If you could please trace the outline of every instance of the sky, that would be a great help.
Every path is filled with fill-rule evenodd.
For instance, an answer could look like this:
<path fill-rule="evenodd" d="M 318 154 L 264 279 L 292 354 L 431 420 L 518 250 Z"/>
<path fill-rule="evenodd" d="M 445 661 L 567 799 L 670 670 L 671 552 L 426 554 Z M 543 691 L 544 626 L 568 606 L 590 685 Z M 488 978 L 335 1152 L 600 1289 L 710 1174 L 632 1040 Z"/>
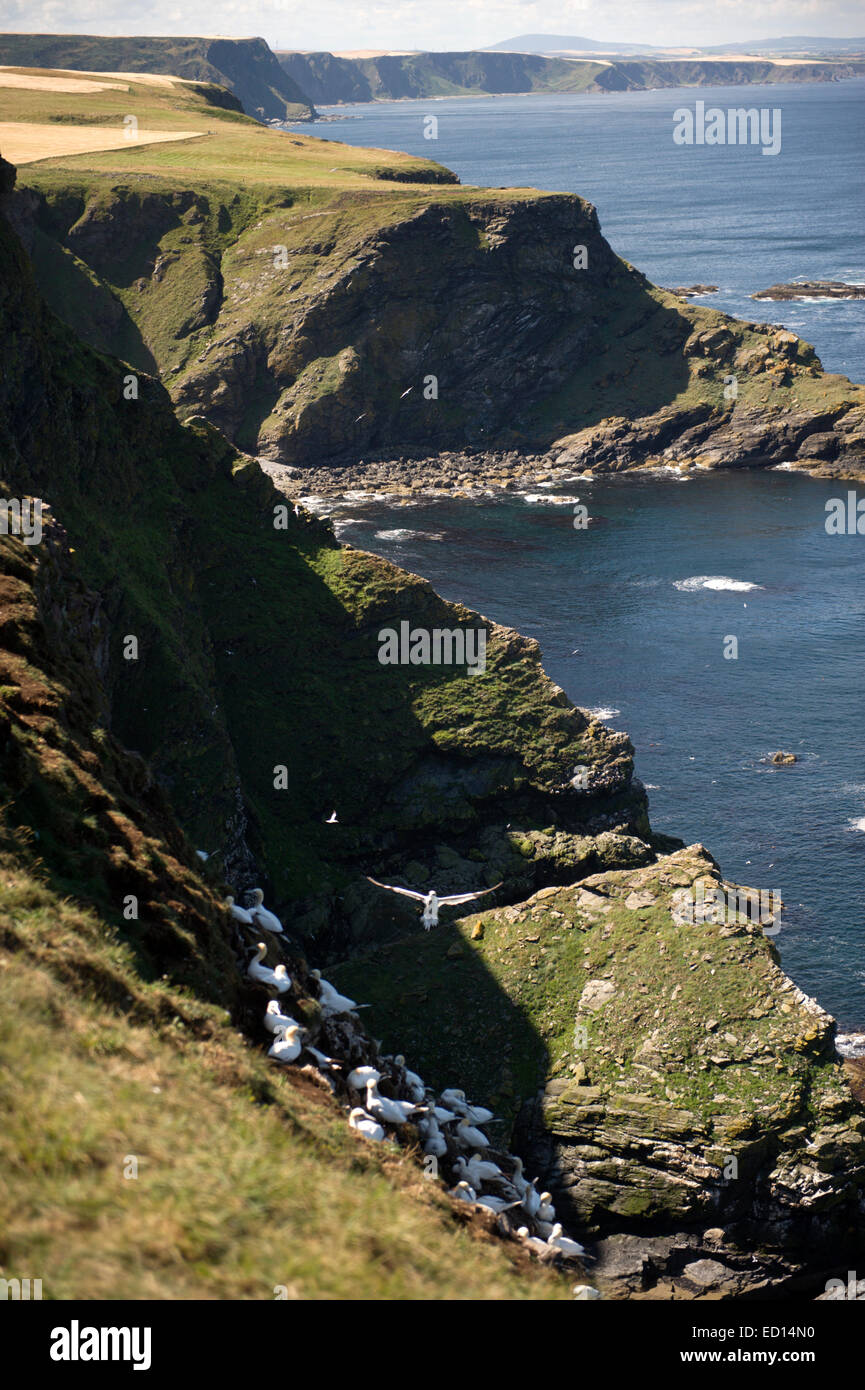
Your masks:
<path fill-rule="evenodd" d="M 484 47 L 523 33 L 576 34 L 601 41 L 643 42 L 659 45 L 705 45 L 793 35 L 855 37 L 865 29 L 862 0 L 395 0 L 390 3 L 359 3 L 355 0 L 321 0 L 287 3 L 283 0 L 57 0 L 0 0 L 0 30 L 23 32 L 58 32 L 108 34 L 263 36 L 273 47 L 336 50 L 360 48 L 457 49 Z"/>

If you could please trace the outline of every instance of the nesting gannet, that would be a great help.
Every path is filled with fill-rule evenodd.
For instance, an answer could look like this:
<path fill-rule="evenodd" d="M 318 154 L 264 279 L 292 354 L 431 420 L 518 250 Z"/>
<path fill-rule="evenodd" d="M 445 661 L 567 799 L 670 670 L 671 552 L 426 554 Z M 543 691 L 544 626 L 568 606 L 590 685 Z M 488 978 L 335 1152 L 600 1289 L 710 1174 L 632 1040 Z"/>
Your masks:
<path fill-rule="evenodd" d="M 533 1218 L 536 1216 L 540 1206 L 540 1197 L 536 1189 L 537 1177 L 527 1187 L 522 1198 L 522 1204 L 528 1215 Z"/>
<path fill-rule="evenodd" d="M 484 1194 L 477 1198 L 477 1204 L 484 1206 L 498 1214 L 516 1207 L 520 1205 L 519 1200 L 514 1201 L 488 1194 Z"/>
<path fill-rule="evenodd" d="M 481 1106 L 475 1106 L 466 1100 L 464 1091 L 457 1089 L 449 1089 L 441 1092 L 441 1100 L 474 1124 L 484 1124 L 494 1120 L 493 1112 Z"/>
<path fill-rule="evenodd" d="M 425 894 L 398 886 L 381 883 L 367 876 L 368 881 L 379 887 L 413 899 L 423 904 L 422 921 L 425 929 L 429 930 L 438 924 L 438 914 L 441 907 L 447 905 L 455 905 L 469 902 L 494 891 L 501 886 L 501 882 L 490 889 L 468 893 L 442 896 L 437 895 L 435 890 Z"/>
<path fill-rule="evenodd" d="M 299 1036 L 302 1030 L 299 1024 L 294 1023 L 276 1038 L 266 1054 L 281 1063 L 289 1063 L 295 1061 L 302 1050 L 302 1044 Z"/>
<path fill-rule="evenodd" d="M 537 1215 L 538 1219 L 543 1222 L 552 1223 L 555 1221 L 555 1211 L 552 1200 L 552 1195 L 548 1192 L 544 1192 L 540 1194 L 540 1204 Z"/>
<path fill-rule="evenodd" d="M 224 901 L 224 905 L 228 908 L 233 919 L 250 926 L 254 925 L 253 918 L 250 912 L 236 904 L 233 896 L 227 896 Z"/>
<path fill-rule="evenodd" d="M 370 1080 L 377 1082 L 381 1080 L 381 1073 L 372 1066 L 365 1065 L 354 1069 L 350 1072 L 347 1078 L 347 1082 L 350 1088 L 360 1091 L 364 1089 Z"/>
<path fill-rule="evenodd" d="M 517 1191 L 523 1196 L 525 1196 L 530 1186 L 524 1176 L 523 1169 L 523 1160 L 519 1157 L 514 1157 L 514 1170 L 510 1179 Z"/>
<path fill-rule="evenodd" d="M 489 1146 L 489 1139 L 478 1129 L 472 1126 L 466 1117 L 458 1121 L 455 1133 L 456 1140 L 467 1147 L 478 1148 L 484 1148 Z"/>
<path fill-rule="evenodd" d="M 445 1124 L 456 1120 L 460 1117 L 454 1112 L 431 1102 L 430 1107 L 430 1112 L 440 1124 Z"/>
<path fill-rule="evenodd" d="M 395 1064 L 402 1069 L 405 1083 L 414 1100 L 418 1102 L 423 1102 L 425 1098 L 425 1084 L 418 1074 L 406 1068 L 406 1061 L 404 1056 L 400 1054 L 394 1058 Z"/>
<path fill-rule="evenodd" d="M 317 980 L 320 990 L 319 1002 L 325 1017 L 340 1013 L 351 1012 L 369 1005 L 359 1005 L 348 997 L 341 994 L 328 982 L 321 977 L 321 972 L 315 968 L 310 975 Z"/>
<path fill-rule="evenodd" d="M 319 1066 L 326 1070 L 339 1069 L 342 1065 L 338 1060 L 330 1057 L 309 1044 L 306 1044 L 306 1049 L 313 1057 Z"/>
<path fill-rule="evenodd" d="M 291 988 L 291 980 L 284 964 L 280 963 L 274 969 L 264 966 L 262 962 L 267 950 L 265 943 L 258 942 L 254 956 L 247 966 L 247 973 L 249 977 L 258 981 L 275 987 L 279 993 L 283 993 Z"/>
<path fill-rule="evenodd" d="M 424 1154 L 429 1156 L 444 1157 L 447 1153 L 448 1148 L 446 1139 L 441 1133 L 434 1118 L 430 1117 L 427 1122 L 426 1135 L 423 1145 Z"/>
<path fill-rule="evenodd" d="M 276 934 L 283 934 L 284 929 L 278 917 L 263 906 L 263 893 L 261 889 L 257 888 L 252 890 L 253 904 L 249 910 L 253 920 L 258 927 Z"/>
<path fill-rule="evenodd" d="M 601 1292 L 597 1288 L 583 1284 L 578 1284 L 573 1286 L 573 1298 L 577 1301 L 592 1301 L 601 1299 Z"/>
<path fill-rule="evenodd" d="M 467 1181 L 459 1181 L 454 1188 L 449 1191 L 449 1196 L 472 1203 L 477 1203 L 477 1194 Z"/>
<path fill-rule="evenodd" d="M 263 1022 L 266 1030 L 276 1035 L 286 1032 L 292 1025 L 296 1025 L 296 1020 L 286 1015 L 282 1014 L 278 1000 L 272 1000 L 268 1002 Z"/>
<path fill-rule="evenodd" d="M 569 1258 L 576 1258 L 584 1255 L 585 1251 L 582 1245 L 563 1234 L 561 1223 L 556 1223 L 547 1241 L 548 1246 L 557 1250 Z"/>
<path fill-rule="evenodd" d="M 380 1141 L 385 1139 L 385 1132 L 382 1126 L 368 1116 L 361 1107 L 356 1107 L 351 1110 L 349 1117 L 349 1126 L 370 1140 Z"/>
<path fill-rule="evenodd" d="M 550 1260 L 552 1253 L 546 1242 L 538 1238 L 531 1235 L 527 1227 L 520 1227 L 517 1232 L 518 1236 L 526 1246 L 542 1259 Z"/>
<path fill-rule="evenodd" d="M 367 1092 L 365 1106 L 366 1111 L 378 1120 L 389 1124 L 399 1126 L 407 1122 L 411 1114 L 418 1109 L 414 1102 L 397 1101 L 381 1096 L 378 1092 L 376 1080 L 369 1079 L 366 1084 Z"/>
<path fill-rule="evenodd" d="M 504 1175 L 498 1165 L 490 1161 L 484 1160 L 476 1153 L 468 1161 L 461 1155 L 455 1160 L 454 1168 L 459 1170 L 461 1175 L 466 1177 L 475 1187 L 479 1187 L 485 1182 L 503 1180 Z"/>

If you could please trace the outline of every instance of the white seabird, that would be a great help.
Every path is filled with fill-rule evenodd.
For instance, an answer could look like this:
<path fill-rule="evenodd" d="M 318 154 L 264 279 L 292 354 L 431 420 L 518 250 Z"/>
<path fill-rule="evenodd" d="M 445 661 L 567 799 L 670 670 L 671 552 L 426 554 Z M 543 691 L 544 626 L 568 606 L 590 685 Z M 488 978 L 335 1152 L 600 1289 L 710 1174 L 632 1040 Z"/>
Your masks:
<path fill-rule="evenodd" d="M 459 1119 L 455 1133 L 457 1141 L 469 1147 L 477 1149 L 488 1147 L 490 1142 L 486 1135 L 480 1130 L 472 1126 L 467 1118 Z"/>
<path fill-rule="evenodd" d="M 272 1000 L 268 1002 L 263 1022 L 266 1030 L 276 1035 L 287 1032 L 290 1027 L 297 1026 L 296 1020 L 282 1013 L 278 1000 Z"/>
<path fill-rule="evenodd" d="M 276 934 L 283 934 L 284 929 L 278 917 L 263 906 L 263 893 L 261 889 L 257 888 L 252 890 L 253 904 L 249 910 L 253 920 L 258 927 Z"/>
<path fill-rule="evenodd" d="M 227 896 L 224 901 L 224 905 L 228 908 L 233 919 L 250 926 L 254 925 L 253 918 L 250 912 L 244 908 L 236 904 L 233 896 Z"/>
<path fill-rule="evenodd" d="M 438 914 L 441 906 L 464 904 L 494 891 L 502 886 L 501 882 L 490 889 L 467 893 L 440 896 L 433 890 L 426 894 L 394 885 L 386 885 L 367 876 L 368 881 L 379 887 L 413 899 L 423 904 L 422 923 L 427 931 L 438 924 Z"/>
<path fill-rule="evenodd" d="M 285 1032 L 276 1037 L 272 1045 L 268 1050 L 268 1055 L 281 1063 L 290 1063 L 296 1060 L 302 1050 L 302 1045 L 299 1035 L 302 1030 L 299 1024 L 293 1023 Z"/>
<path fill-rule="evenodd" d="M 368 1113 L 378 1120 L 389 1124 L 399 1126 L 406 1123 L 410 1117 L 418 1108 L 413 1102 L 395 1101 L 380 1095 L 377 1088 L 378 1083 L 371 1079 L 366 1082 L 366 1097 L 365 1108 Z"/>
<path fill-rule="evenodd" d="M 470 1203 L 477 1203 L 477 1195 L 469 1183 L 463 1180 L 457 1183 L 455 1187 L 449 1191 L 449 1195 L 454 1198 L 460 1199 Z"/>
<path fill-rule="evenodd" d="M 423 1102 L 425 1098 L 425 1084 L 420 1076 L 406 1067 L 406 1058 L 400 1054 L 394 1057 L 395 1064 L 402 1069 L 405 1083 L 415 1101 Z"/>
<path fill-rule="evenodd" d="M 275 987 L 279 993 L 283 993 L 291 988 L 291 979 L 287 972 L 285 965 L 281 963 L 272 969 L 262 964 L 267 948 L 265 943 L 258 942 L 254 957 L 250 961 L 246 971 L 250 978 Z"/>
<path fill-rule="evenodd" d="M 336 1014 L 354 1011 L 369 1005 L 359 1005 L 348 997 L 341 994 L 328 982 L 322 978 L 320 970 L 315 969 L 309 973 L 317 980 L 320 990 L 319 1002 L 325 1017 Z"/>
<path fill-rule="evenodd" d="M 329 824 L 333 824 L 338 823 L 338 819 L 336 811 L 334 810 L 326 821 L 325 823 Z"/>
<path fill-rule="evenodd" d="M 367 1064 L 353 1069 L 347 1077 L 348 1086 L 352 1089 L 360 1091 L 365 1089 L 370 1080 L 376 1082 L 381 1081 L 381 1073 L 375 1068 Z"/>
<path fill-rule="evenodd" d="M 576 1258 L 584 1255 L 585 1251 L 582 1245 L 563 1234 L 561 1223 L 556 1223 L 547 1241 L 548 1246 L 559 1251 L 569 1258 Z"/>
<path fill-rule="evenodd" d="M 351 1110 L 349 1117 L 349 1126 L 370 1140 L 381 1141 L 385 1139 L 385 1132 L 382 1126 L 368 1116 L 361 1107 L 356 1107 Z"/>

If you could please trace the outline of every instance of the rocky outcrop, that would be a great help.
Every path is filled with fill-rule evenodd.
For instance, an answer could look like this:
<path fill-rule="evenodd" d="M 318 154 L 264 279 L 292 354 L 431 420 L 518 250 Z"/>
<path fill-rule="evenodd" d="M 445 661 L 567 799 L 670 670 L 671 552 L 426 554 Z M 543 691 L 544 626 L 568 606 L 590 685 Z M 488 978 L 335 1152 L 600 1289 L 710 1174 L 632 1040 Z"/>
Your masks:
<path fill-rule="evenodd" d="M 854 299 L 865 298 L 865 285 L 838 281 L 817 280 L 775 285 L 751 295 L 753 300 L 771 300 L 784 301 L 804 299 Z"/>
<path fill-rule="evenodd" d="M 540 455 L 542 467 L 618 469 L 648 464 L 718 467 L 813 461 L 853 472 L 863 464 L 863 389 L 824 373 L 811 347 L 783 329 L 739 322 L 655 288 L 611 252 L 591 205 L 570 196 L 403 190 L 396 204 L 379 196 L 355 200 L 350 213 L 338 198 L 310 213 L 284 201 L 218 203 L 211 189 L 164 190 L 93 186 L 87 197 L 50 190 L 37 219 L 44 235 L 85 263 L 108 299 L 119 296 L 140 337 L 140 365 L 156 362 L 183 415 L 204 414 L 242 448 L 281 466 L 322 470 L 405 458 L 407 469 L 394 469 L 393 483 L 434 483 L 439 473 L 474 472 L 491 455 L 490 475 L 532 474 L 519 460 Z M 446 452 L 475 456 L 466 471 L 424 462 Z M 112 250 L 121 226 L 130 228 L 122 264 Z M 45 246 L 39 259 L 50 295 L 54 278 Z M 515 469 L 496 467 L 505 454 L 518 459 Z"/>
<path fill-rule="evenodd" d="M 725 882 L 710 855 L 699 845 L 581 878 L 572 888 L 545 887 L 518 906 L 487 909 L 448 929 L 437 943 L 422 939 L 345 965 L 337 977 L 372 1001 L 371 1027 L 388 1039 L 400 1021 L 411 1033 L 418 1060 L 434 1077 L 450 1075 L 458 1059 L 479 1056 L 471 1086 L 515 1118 L 514 1143 L 531 1171 L 540 1171 L 569 1227 L 595 1236 L 599 1283 L 622 1294 L 674 1288 L 677 1296 L 719 1295 L 783 1286 L 808 1270 L 815 1278 L 860 1248 L 865 1208 L 865 1117 L 834 1048 L 834 1021 L 781 971 L 772 938 L 784 925 L 776 901 Z M 451 994 L 455 1019 L 446 1037 L 422 1041 L 403 1002 L 417 990 L 428 1008 L 443 993 Z M 387 999 L 398 981 L 399 1004 Z M 461 1008 L 473 994 L 476 1008 Z"/>

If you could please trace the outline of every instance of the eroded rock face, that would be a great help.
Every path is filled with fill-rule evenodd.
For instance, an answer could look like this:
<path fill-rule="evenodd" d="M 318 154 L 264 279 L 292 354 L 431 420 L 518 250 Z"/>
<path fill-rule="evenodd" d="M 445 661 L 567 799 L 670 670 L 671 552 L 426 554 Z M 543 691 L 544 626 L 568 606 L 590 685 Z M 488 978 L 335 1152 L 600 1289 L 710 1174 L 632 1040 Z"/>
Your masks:
<path fill-rule="evenodd" d="M 615 872 L 584 880 L 575 925 L 586 937 L 586 955 L 594 964 L 601 939 L 610 942 L 604 969 L 584 984 L 574 1009 L 576 1048 L 553 1061 L 545 1087 L 525 1106 L 518 1128 L 528 1162 L 541 1168 L 573 1227 L 603 1234 L 621 1230 L 690 1232 L 689 1241 L 699 1247 L 707 1228 L 722 1227 L 731 1246 L 760 1250 L 790 1271 L 821 1254 L 827 1260 L 855 1241 L 865 1213 L 865 1116 L 851 1093 L 833 1043 L 834 1020 L 785 976 L 760 921 L 756 896 L 748 906 L 726 889 L 711 858 L 697 845 L 636 871 Z M 681 916 L 679 901 L 698 887 L 716 890 L 719 903 L 735 903 L 732 909 Z M 723 1283 L 727 1277 L 700 1259 L 679 1271 L 693 1286 Z M 606 911 L 588 908 L 591 891 L 606 897 Z M 742 1283 L 733 1270 L 731 1292 Z"/>
<path fill-rule="evenodd" d="M 834 1043 L 835 1021 L 783 974 L 774 941 L 784 921 L 773 898 L 726 883 L 707 850 L 697 845 L 597 873 L 583 873 L 569 887 L 546 886 L 523 902 L 492 908 L 340 967 L 337 976 L 349 992 L 372 1003 L 369 1024 L 376 1036 L 405 1040 L 433 1085 L 446 1085 L 463 1075 L 476 1095 L 514 1125 L 512 1145 L 551 1193 L 566 1226 L 596 1244 L 599 1277 L 616 1296 L 723 1297 L 784 1284 L 831 1268 L 861 1241 L 865 1211 L 865 1113 Z"/>

